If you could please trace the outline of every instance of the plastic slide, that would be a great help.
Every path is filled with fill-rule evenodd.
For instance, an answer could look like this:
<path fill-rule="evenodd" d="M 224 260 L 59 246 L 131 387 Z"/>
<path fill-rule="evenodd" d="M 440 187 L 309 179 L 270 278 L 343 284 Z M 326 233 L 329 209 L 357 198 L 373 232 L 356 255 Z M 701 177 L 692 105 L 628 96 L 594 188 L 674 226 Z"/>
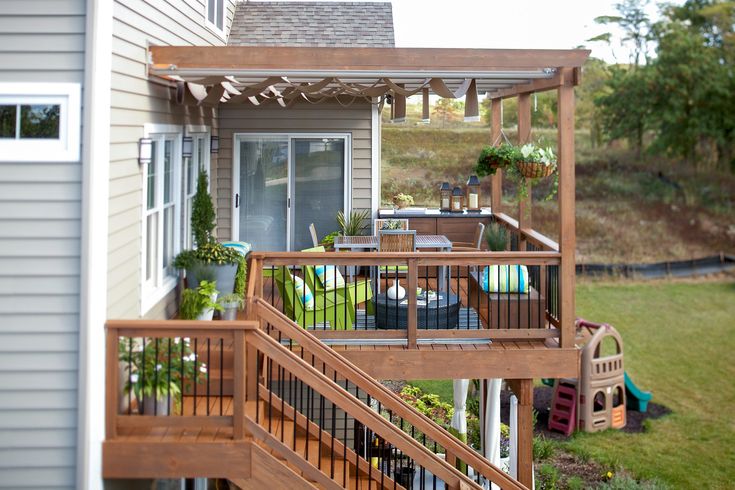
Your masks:
<path fill-rule="evenodd" d="M 627 391 L 627 402 L 628 408 L 644 413 L 646 412 L 648 403 L 652 398 L 652 393 L 650 392 L 640 390 L 633 382 L 626 371 L 624 374 L 626 393 Z"/>

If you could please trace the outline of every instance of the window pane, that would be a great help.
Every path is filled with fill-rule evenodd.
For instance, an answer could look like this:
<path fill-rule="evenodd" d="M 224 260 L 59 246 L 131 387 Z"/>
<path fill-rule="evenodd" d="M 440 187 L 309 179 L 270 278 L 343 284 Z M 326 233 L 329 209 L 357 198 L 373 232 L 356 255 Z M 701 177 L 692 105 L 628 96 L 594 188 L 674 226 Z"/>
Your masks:
<path fill-rule="evenodd" d="M 216 0 L 208 0 L 208 6 L 207 10 L 208 20 L 214 24 L 215 18 L 216 4 Z"/>
<path fill-rule="evenodd" d="M 60 137 L 59 130 L 59 125 L 60 105 L 21 105 L 20 138 L 27 138 L 57 139 Z"/>
<path fill-rule="evenodd" d="M 2 105 L 0 108 L 0 138 L 16 138 L 16 121 L 17 105 Z"/>
<path fill-rule="evenodd" d="M 173 258 L 173 250 L 174 242 L 173 235 L 174 229 L 173 218 L 174 206 L 170 206 L 164 209 L 163 234 L 163 268 L 166 275 L 173 275 L 173 269 L 171 265 Z"/>
<path fill-rule="evenodd" d="M 223 18 L 224 0 L 215 0 L 216 4 L 216 20 L 215 24 L 219 29 L 223 29 Z"/>
<path fill-rule="evenodd" d="M 146 281 L 150 280 L 155 277 L 157 249 L 158 240 L 157 239 L 158 232 L 157 227 L 157 222 L 158 214 L 154 213 L 147 217 L 146 228 L 146 273 L 145 275 Z"/>
<path fill-rule="evenodd" d="M 173 144 L 171 140 L 166 140 L 164 143 L 164 203 L 166 204 L 172 202 L 173 178 L 172 155 L 172 148 Z"/>
<path fill-rule="evenodd" d="M 187 183 L 186 184 L 186 194 L 190 195 L 194 192 L 195 186 L 196 176 L 194 170 L 196 166 L 194 158 L 187 159 L 186 168 Z"/>
<path fill-rule="evenodd" d="M 158 157 L 157 152 L 157 142 L 153 140 L 152 147 L 152 161 L 148 164 L 147 185 L 147 209 L 154 209 L 156 202 L 156 169 Z"/>
<path fill-rule="evenodd" d="M 344 208 L 345 139 L 339 138 L 300 138 L 293 140 L 292 148 L 294 164 L 294 202 L 292 208 L 292 250 L 299 250 L 312 246 L 308 225 L 313 222 L 319 234 L 325 234 L 337 229 L 336 213 Z"/>

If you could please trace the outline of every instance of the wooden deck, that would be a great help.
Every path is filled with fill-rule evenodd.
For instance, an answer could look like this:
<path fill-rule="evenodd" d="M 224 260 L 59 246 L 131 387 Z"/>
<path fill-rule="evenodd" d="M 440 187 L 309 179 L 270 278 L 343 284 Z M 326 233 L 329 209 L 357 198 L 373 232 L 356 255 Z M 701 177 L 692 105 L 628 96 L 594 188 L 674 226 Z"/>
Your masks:
<path fill-rule="evenodd" d="M 405 336 L 405 330 L 379 330 L 363 311 L 358 311 L 358 317 L 353 330 L 334 331 L 327 325 L 321 325 L 309 330 L 349 360 L 376 379 L 443 379 L 499 377 L 506 379 L 524 379 L 546 377 L 577 377 L 579 351 L 575 348 L 560 349 L 557 338 L 544 338 L 524 340 L 494 339 L 490 330 L 490 342 L 485 338 L 474 339 L 480 330 L 487 332 L 477 320 L 477 313 L 468 306 L 468 281 L 454 271 L 449 285 L 452 293 L 459 295 L 462 306 L 459 328 L 451 330 L 418 330 L 419 342 L 415 350 L 399 344 L 399 337 Z M 265 278 L 263 286 L 263 297 L 281 311 L 283 304 L 274 283 L 270 278 Z M 419 286 L 425 289 L 438 289 L 436 277 L 419 277 Z M 396 341 L 391 345 L 383 345 L 386 338 Z M 388 286 L 388 280 L 383 278 L 382 291 Z M 354 280 L 365 280 L 361 275 Z M 435 338 L 448 334 L 452 337 Z M 552 328 L 548 321 L 545 327 Z M 519 335 L 525 333 L 519 328 Z"/>

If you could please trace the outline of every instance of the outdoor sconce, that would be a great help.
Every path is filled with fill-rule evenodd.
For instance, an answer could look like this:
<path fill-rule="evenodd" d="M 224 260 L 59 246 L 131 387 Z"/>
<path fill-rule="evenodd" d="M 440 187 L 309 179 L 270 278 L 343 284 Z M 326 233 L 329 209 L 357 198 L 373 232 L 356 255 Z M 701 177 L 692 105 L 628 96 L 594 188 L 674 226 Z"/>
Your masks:
<path fill-rule="evenodd" d="M 479 178 L 475 175 L 471 175 L 467 182 L 467 207 L 468 211 L 480 211 L 480 183 Z"/>
<path fill-rule="evenodd" d="M 139 148 L 138 161 L 139 165 L 149 164 L 152 160 L 152 148 L 153 144 L 152 139 L 148 138 L 139 138 Z"/>
<path fill-rule="evenodd" d="M 182 156 L 185 158 L 190 158 L 193 153 L 193 138 L 190 136 L 184 136 L 182 146 Z"/>
<path fill-rule="evenodd" d="M 451 203 L 451 212 L 463 212 L 463 204 L 464 196 L 461 187 L 457 186 L 452 190 Z"/>
<path fill-rule="evenodd" d="M 212 135 L 210 139 L 210 152 L 213 154 L 218 154 L 219 148 L 219 137 L 214 135 Z"/>
<path fill-rule="evenodd" d="M 451 200 L 452 190 L 450 184 L 447 182 L 443 182 L 440 187 L 440 199 L 441 203 L 440 208 L 441 211 L 451 211 Z"/>

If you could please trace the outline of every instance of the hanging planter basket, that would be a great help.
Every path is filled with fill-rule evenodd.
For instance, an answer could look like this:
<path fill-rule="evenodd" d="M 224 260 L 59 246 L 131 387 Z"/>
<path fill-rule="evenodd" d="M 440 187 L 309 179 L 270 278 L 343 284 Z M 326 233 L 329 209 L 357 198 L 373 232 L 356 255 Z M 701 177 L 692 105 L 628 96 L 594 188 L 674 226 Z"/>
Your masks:
<path fill-rule="evenodd" d="M 520 174 L 527 179 L 535 179 L 547 177 L 553 174 L 556 169 L 556 163 L 548 165 L 537 162 L 521 161 L 517 163 L 517 167 Z"/>

